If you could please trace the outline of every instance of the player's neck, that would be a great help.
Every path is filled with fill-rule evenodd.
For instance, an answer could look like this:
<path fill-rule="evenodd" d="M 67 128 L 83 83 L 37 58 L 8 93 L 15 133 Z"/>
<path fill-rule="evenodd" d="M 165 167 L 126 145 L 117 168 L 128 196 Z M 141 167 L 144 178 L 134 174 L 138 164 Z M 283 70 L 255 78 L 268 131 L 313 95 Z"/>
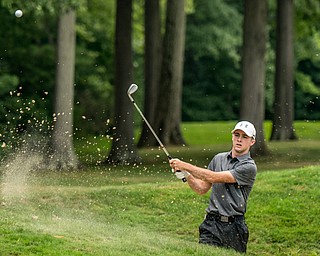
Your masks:
<path fill-rule="evenodd" d="M 238 151 L 234 149 L 233 148 L 231 152 L 232 154 L 232 158 L 234 158 L 239 157 L 248 153 L 249 151 L 250 150 Z"/>

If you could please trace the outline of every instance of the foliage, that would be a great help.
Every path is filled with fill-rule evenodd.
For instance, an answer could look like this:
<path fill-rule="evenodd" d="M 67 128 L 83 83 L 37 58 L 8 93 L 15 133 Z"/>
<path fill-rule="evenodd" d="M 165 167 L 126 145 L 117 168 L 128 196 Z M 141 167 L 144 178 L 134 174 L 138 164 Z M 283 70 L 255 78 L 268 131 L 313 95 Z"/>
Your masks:
<path fill-rule="evenodd" d="M 55 57 L 56 29 L 58 6 L 62 3 L 67 7 L 71 6 L 77 9 L 77 38 L 74 125 L 77 136 L 108 134 L 112 121 L 113 111 L 114 69 L 114 33 L 115 1 L 92 0 L 47 1 L 48 0 L 23 1 L 1 0 L 0 5 L 1 26 L 0 31 L 0 103 L 1 107 L 0 132 L 7 142 L 15 133 L 30 129 L 51 130 L 55 76 Z M 240 95 L 241 73 L 240 59 L 242 38 L 243 1 L 211 1 L 195 0 L 186 2 L 187 19 L 182 116 L 184 121 L 234 120 L 238 118 Z M 319 54 L 320 50 L 319 17 L 319 1 L 296 0 L 295 5 L 295 59 L 296 63 L 295 86 L 295 119 L 300 120 L 320 120 L 319 84 Z M 273 112 L 273 91 L 276 1 L 271 0 L 268 20 L 269 40 L 266 58 L 266 118 L 270 119 Z M 133 40 L 134 52 L 135 82 L 143 86 L 144 23 L 143 16 L 144 0 L 134 1 L 134 35 Z M 22 9 L 24 14 L 20 19 L 14 16 L 15 9 Z M 165 1 L 161 1 L 162 14 L 165 10 Z M 142 96 L 138 95 L 137 99 L 143 107 Z M 165 15 L 161 15 L 163 22 Z"/>
<path fill-rule="evenodd" d="M 295 37 L 296 41 L 295 48 L 295 52 L 297 65 L 296 72 L 296 88 L 295 92 L 296 116 L 297 119 L 313 119 L 318 120 L 320 116 L 319 110 L 320 103 L 319 99 L 320 81 L 319 73 L 320 67 L 319 55 L 320 49 L 320 27 L 317 21 L 320 11 L 320 5 L 319 1 L 303 1 L 295 1 Z"/>
<path fill-rule="evenodd" d="M 19 19 L 15 18 L 9 10 L 0 8 L 1 16 L 2 20 L 0 46 L 1 60 L 0 81 L 7 83 L 0 96 L 0 103 L 5 114 L 0 117 L 2 139 L 8 143 L 12 140 L 16 139 L 18 134 L 29 126 L 31 128 L 36 128 L 38 124 L 44 129 L 43 122 L 46 122 L 49 117 L 50 106 L 47 105 L 47 101 L 52 96 L 47 92 L 51 92 L 53 87 L 51 77 L 54 76 L 53 51 L 51 33 L 52 31 L 47 27 L 51 25 L 50 19 L 46 22 L 46 20 L 39 18 L 40 23 L 34 22 L 32 16 L 36 15 L 30 11 L 30 15 L 26 15 Z"/>
<path fill-rule="evenodd" d="M 223 1 L 194 1 L 194 12 L 189 14 L 187 18 L 185 61 L 185 67 L 182 115 L 182 119 L 186 121 L 222 120 L 235 119 L 237 115 L 239 106 L 240 78 L 239 74 L 240 68 L 239 62 L 240 60 L 239 50 L 241 43 L 241 27 L 242 17 L 235 7 Z"/>
<path fill-rule="evenodd" d="M 320 69 L 320 62 L 318 61 L 305 60 L 300 62 L 298 68 L 299 71 L 296 74 L 296 79 L 297 89 L 295 93 L 296 109 L 296 114 L 300 119 L 304 119 L 319 120 L 320 114 L 318 111 L 320 104 L 319 96 L 320 94 L 320 79 L 319 75 Z"/>
<path fill-rule="evenodd" d="M 39 122 L 46 122 L 49 127 L 52 119 L 55 72 L 56 11 L 58 2 L 54 1 L 13 2 L 13 1 L 2 1 L 1 12 L 2 21 L 0 45 L 1 60 L 0 81 L 8 81 L 8 77 L 18 77 L 6 86 L 11 88 L 11 93 L 20 93 L 17 102 L 8 100 L 9 94 L 1 94 L 0 102 L 4 102 L 4 109 L 11 108 L 11 115 L 6 117 L 2 116 L 1 131 L 14 132 L 18 126 L 24 130 L 31 126 L 29 121 L 36 117 Z M 75 109 L 75 129 L 78 134 L 91 133 L 105 133 L 108 129 L 107 121 L 110 117 L 112 112 L 112 99 L 113 94 L 111 84 L 113 77 L 112 61 L 113 49 L 113 18 L 113 13 L 114 9 L 113 2 L 92 1 L 87 5 L 82 1 L 70 1 L 70 3 L 64 2 L 66 5 L 75 3 L 78 12 L 77 33 Z M 22 102 L 31 102 L 35 102 L 31 108 L 18 116 L 17 111 L 25 108 Z M 25 14 L 20 18 L 14 17 L 13 13 L 16 8 L 21 8 Z"/>
<path fill-rule="evenodd" d="M 187 24 L 184 85 L 183 108 L 183 121 L 202 120 L 227 120 L 237 118 L 239 110 L 239 89 L 241 82 L 239 65 L 243 9 L 241 3 L 232 1 L 218 2 L 194 1 L 194 12 L 188 15 Z M 319 25 L 316 21 L 320 11 L 319 2 L 315 1 L 295 1 L 295 59 L 296 65 L 295 118 L 299 120 L 308 118 L 319 120 L 319 99 L 316 93 L 319 87 L 317 76 L 319 45 Z M 276 40 L 275 34 L 276 24 L 276 1 L 272 0 L 269 4 L 269 15 L 268 22 L 269 40 L 267 44 L 266 63 L 266 118 L 271 120 L 273 111 L 274 83 L 275 44 Z M 312 88 L 312 94 L 305 90 L 308 84 L 308 89 Z M 304 77 L 308 76 L 311 78 L 302 80 L 302 72 Z M 310 63 L 308 67 L 302 64 L 306 62 Z"/>
<path fill-rule="evenodd" d="M 22 8 L 25 12 L 31 11 L 40 16 L 43 12 L 52 14 L 55 13 L 59 13 L 62 9 L 72 8 L 76 9 L 85 4 L 87 2 L 84 0 L 48 0 L 39 0 L 27 2 L 22 0 L 15 1 L 9 0 L 2 0 L 2 5 L 7 8 L 13 12 L 18 8 Z"/>

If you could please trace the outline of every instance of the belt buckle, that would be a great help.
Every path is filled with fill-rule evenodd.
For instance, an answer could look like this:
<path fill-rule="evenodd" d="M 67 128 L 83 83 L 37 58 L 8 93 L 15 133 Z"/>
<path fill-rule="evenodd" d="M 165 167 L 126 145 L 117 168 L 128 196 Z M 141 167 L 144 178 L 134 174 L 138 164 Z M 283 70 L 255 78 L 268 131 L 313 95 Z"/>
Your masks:
<path fill-rule="evenodd" d="M 229 222 L 229 220 L 228 216 L 221 215 L 220 217 L 220 221 L 223 222 Z"/>

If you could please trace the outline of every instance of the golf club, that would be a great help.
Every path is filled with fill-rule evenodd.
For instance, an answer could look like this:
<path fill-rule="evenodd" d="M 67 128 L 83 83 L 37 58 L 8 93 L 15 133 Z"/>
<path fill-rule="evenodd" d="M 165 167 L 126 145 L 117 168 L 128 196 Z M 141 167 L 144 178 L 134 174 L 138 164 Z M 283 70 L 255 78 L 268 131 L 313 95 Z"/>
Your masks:
<path fill-rule="evenodd" d="M 160 146 L 160 147 L 164 152 L 168 158 L 168 159 L 172 159 L 172 158 L 163 144 L 155 132 L 146 118 L 140 109 L 135 102 L 132 96 L 131 95 L 138 90 L 138 86 L 135 84 L 131 84 L 127 91 L 127 94 L 129 98 L 133 104 L 144 121 L 147 125 L 150 130 L 156 139 Z M 181 180 L 184 182 L 186 182 L 186 179 L 184 178 Z"/>

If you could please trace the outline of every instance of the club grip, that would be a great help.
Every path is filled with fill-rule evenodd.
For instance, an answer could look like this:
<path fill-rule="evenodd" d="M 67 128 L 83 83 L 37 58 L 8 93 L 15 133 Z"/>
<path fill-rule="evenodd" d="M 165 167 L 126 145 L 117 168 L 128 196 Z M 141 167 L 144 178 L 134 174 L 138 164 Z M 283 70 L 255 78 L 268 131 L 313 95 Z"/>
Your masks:
<path fill-rule="evenodd" d="M 169 155 L 168 154 L 168 159 L 171 160 L 173 158 Z M 185 182 L 187 181 L 186 178 L 183 178 L 182 181 Z M 180 170 L 176 170 L 176 172 L 182 172 Z"/>

